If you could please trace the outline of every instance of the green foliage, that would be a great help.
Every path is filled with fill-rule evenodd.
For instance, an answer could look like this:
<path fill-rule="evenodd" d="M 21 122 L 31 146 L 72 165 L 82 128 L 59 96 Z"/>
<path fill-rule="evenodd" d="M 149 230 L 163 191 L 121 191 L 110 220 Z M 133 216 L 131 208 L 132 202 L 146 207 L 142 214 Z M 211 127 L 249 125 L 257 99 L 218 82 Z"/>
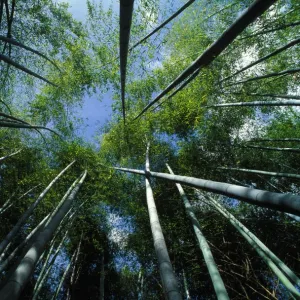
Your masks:
<path fill-rule="evenodd" d="M 69 12 L 67 4 L 44 0 L 16 1 L 16 9 L 10 30 L 13 38 L 45 54 L 57 64 L 60 70 L 41 58 L 20 48 L 0 42 L 4 54 L 55 83 L 57 87 L 46 84 L 2 62 L 0 66 L 0 110 L 34 124 L 49 126 L 60 132 L 65 141 L 44 132 L 42 139 L 34 132 L 0 129 L 1 157 L 22 148 L 20 153 L 0 163 L 0 206 L 11 197 L 14 205 L 1 216 L 1 239 L 5 236 L 27 208 L 54 177 L 74 159 L 76 163 L 59 181 L 40 204 L 14 241 L 13 246 L 17 245 L 49 212 L 53 211 L 71 184 L 85 170 L 89 171 L 75 204 L 78 211 L 59 259 L 68 262 L 83 235 L 75 282 L 71 288 L 69 279 L 64 285 L 62 295 L 69 287 L 73 299 L 99 298 L 100 273 L 103 255 L 105 268 L 105 298 L 110 299 L 140 299 L 142 291 L 145 299 L 163 299 L 164 295 L 158 273 L 146 203 L 144 179 L 136 175 L 120 174 L 109 167 L 119 166 L 144 170 L 146 143 L 150 142 L 150 170 L 166 173 L 165 163 L 170 162 L 175 173 L 273 191 L 299 193 L 298 179 L 270 177 L 219 170 L 220 166 L 235 167 L 270 171 L 299 173 L 300 167 L 297 153 L 248 149 L 249 140 L 259 139 L 300 138 L 299 111 L 293 108 L 279 107 L 252 108 L 247 107 L 213 108 L 207 107 L 219 103 L 261 101 L 275 98 L 252 94 L 299 95 L 299 73 L 235 85 L 237 81 L 295 67 L 299 61 L 299 44 L 226 81 L 220 81 L 298 37 L 299 26 L 284 27 L 298 21 L 299 5 L 297 1 L 279 1 L 249 27 L 210 65 L 203 67 L 196 78 L 172 97 L 161 99 L 161 105 L 136 120 L 132 121 L 145 105 L 171 82 L 220 36 L 252 1 L 198 1 L 165 28 L 129 53 L 126 89 L 126 125 L 122 119 L 119 76 L 119 17 L 112 3 L 107 9 L 105 4 L 88 1 L 88 20 L 84 24 L 75 20 Z M 192 189 L 186 189 L 188 196 L 194 208 L 204 234 L 209 242 L 230 296 L 238 299 L 270 298 L 287 299 L 289 296 L 256 254 L 223 217 L 199 199 Z M 152 180 L 155 201 L 172 263 L 184 294 L 183 270 L 186 274 L 188 287 L 192 298 L 213 299 L 213 289 L 202 255 L 197 246 L 190 223 L 174 184 Z M 282 214 L 222 197 L 217 200 L 239 219 L 298 274 L 299 272 L 299 224 Z M 99 145 L 91 145 L 76 136 L 83 123 L 75 114 L 82 107 L 84 95 L 100 94 L 109 91 L 113 96 L 113 119 L 100 129 Z M 136 3 L 134 13 L 130 43 L 134 44 L 175 11 L 177 2 L 149 0 Z M 57 259 L 52 275 L 42 290 L 41 299 L 50 299 L 63 271 Z M 273 147 L 299 148 L 297 141 L 280 142 L 271 140 L 262 145 Z M 0 34 L 6 36 L 10 28 L 5 18 L 1 19 Z M 33 280 L 26 288 L 23 297 L 31 297 Z M 27 190 L 38 185 L 35 190 L 20 199 Z M 35 269 L 37 275 L 44 261 Z M 115 224 L 111 219 L 117 216 L 119 221 Z M 64 235 L 63 231 L 57 236 L 57 241 Z"/>

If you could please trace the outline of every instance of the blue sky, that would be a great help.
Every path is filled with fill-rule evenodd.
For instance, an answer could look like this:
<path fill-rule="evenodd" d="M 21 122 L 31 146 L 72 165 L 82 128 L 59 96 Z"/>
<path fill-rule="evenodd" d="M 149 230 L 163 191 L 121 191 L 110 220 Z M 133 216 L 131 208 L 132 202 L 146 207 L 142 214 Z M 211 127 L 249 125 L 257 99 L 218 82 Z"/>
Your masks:
<path fill-rule="evenodd" d="M 94 140 L 94 136 L 99 129 L 108 121 L 111 119 L 112 111 L 111 107 L 112 103 L 112 94 L 113 93 L 109 92 L 103 95 L 99 95 L 95 94 L 90 97 L 87 94 L 84 98 L 84 103 L 82 109 L 78 110 L 77 116 L 82 118 L 85 124 L 84 125 L 78 134 L 79 136 L 84 137 L 85 140 L 89 142 L 94 142 L 97 146 L 98 140 Z M 86 0 L 55 0 L 58 2 L 64 2 L 69 4 L 69 10 L 76 19 L 83 22 L 86 20 L 87 14 L 87 9 Z M 102 3 L 104 8 L 108 9 L 112 5 L 114 11 L 118 14 L 119 8 L 119 1 L 113 0 L 103 0 Z M 180 0 L 176 0 L 173 4 L 180 5 L 178 4 L 182 2 Z M 161 62 L 158 60 L 153 62 L 154 66 Z M 100 98 L 103 100 L 101 101 L 97 100 Z M 160 1 L 164 4 L 164 0 Z"/>
<path fill-rule="evenodd" d="M 78 110 L 77 115 L 83 119 L 85 124 L 78 134 L 82 137 L 89 142 L 95 142 L 94 137 L 96 131 L 108 121 L 111 119 L 112 109 L 111 110 L 112 100 L 112 95 L 109 91 L 108 93 L 102 95 L 96 94 L 92 95 L 91 97 L 87 95 L 83 98 L 84 102 L 82 109 Z M 69 10 L 76 19 L 83 22 L 85 21 L 87 14 L 87 6 L 85 0 L 57 0 L 57 2 L 65 2 L 69 4 Z M 115 0 L 113 6 L 117 11 L 118 7 L 118 2 Z M 104 5 L 108 7 L 111 1 L 103 1 Z M 98 101 L 100 97 L 103 101 Z"/>

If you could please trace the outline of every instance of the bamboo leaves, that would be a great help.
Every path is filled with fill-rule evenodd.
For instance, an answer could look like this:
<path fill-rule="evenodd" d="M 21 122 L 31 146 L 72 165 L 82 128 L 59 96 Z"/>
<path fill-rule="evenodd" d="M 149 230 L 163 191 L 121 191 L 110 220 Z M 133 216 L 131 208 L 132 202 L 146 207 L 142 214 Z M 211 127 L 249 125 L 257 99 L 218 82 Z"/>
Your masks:
<path fill-rule="evenodd" d="M 154 99 L 134 118 L 137 119 L 147 111 L 151 107 L 164 96 L 174 88 L 181 83 L 191 75 L 197 70 L 206 66 L 210 64 L 243 30 L 258 17 L 266 11 L 275 1 L 265 1 L 257 0 L 224 32 L 220 38 L 216 41 L 201 55 L 194 61 L 194 63 L 185 70 L 170 84 Z"/>

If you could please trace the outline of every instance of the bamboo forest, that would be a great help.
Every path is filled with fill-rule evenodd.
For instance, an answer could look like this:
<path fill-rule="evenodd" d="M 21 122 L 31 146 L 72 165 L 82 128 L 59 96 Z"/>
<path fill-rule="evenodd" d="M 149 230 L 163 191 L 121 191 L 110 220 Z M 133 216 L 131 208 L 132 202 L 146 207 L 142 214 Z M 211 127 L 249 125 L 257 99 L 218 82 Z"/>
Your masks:
<path fill-rule="evenodd" d="M 300 299 L 300 14 L 300 0 L 72 0 L 0 0 L 0 300 L 30 299 L 39 300 L 139 299 L 219 299 Z"/>

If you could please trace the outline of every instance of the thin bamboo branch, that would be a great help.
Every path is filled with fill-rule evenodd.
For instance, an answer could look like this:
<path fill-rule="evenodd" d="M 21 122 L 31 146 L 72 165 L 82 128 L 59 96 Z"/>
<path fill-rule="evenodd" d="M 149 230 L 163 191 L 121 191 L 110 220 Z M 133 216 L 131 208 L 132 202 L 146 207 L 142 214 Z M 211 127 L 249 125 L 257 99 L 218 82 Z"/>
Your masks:
<path fill-rule="evenodd" d="M 196 1 L 194 0 L 190 0 L 186 3 L 172 15 L 165 21 L 157 27 L 147 35 L 143 38 L 140 40 L 129 49 L 129 51 L 131 51 L 136 47 L 145 41 L 154 34 L 166 25 L 180 14 L 187 8 Z"/>
<path fill-rule="evenodd" d="M 243 148 L 249 148 L 263 150 L 274 151 L 291 152 L 296 153 L 300 153 L 300 148 L 286 148 L 270 147 L 260 146 L 252 145 L 249 145 L 245 146 L 240 146 Z"/>
<path fill-rule="evenodd" d="M 0 162 L 4 160 L 17 154 L 21 152 L 23 150 L 21 149 L 20 149 L 15 152 L 0 158 Z"/>
<path fill-rule="evenodd" d="M 61 71 L 57 65 L 56 66 L 55 62 L 48 58 L 47 56 L 40 52 L 19 42 L 12 38 L 10 38 L 0 35 L 0 40 L 1 40 L 8 43 L 19 47 L 29 51 L 47 60 L 48 61 L 60 71 Z"/>
<path fill-rule="evenodd" d="M 16 62 L 12 60 L 12 59 L 7 56 L 3 54 L 0 54 L 0 62 L 1 60 L 8 64 L 13 66 L 18 69 L 41 80 L 53 86 L 57 87 L 58 86 L 45 78 L 34 72 Z"/>
<path fill-rule="evenodd" d="M 221 83 L 228 80 L 250 68 L 270 58 L 275 56 L 280 53 L 300 43 L 300 38 L 298 38 L 281 47 L 277 49 L 271 53 L 251 63 L 239 70 L 233 74 L 221 80 L 219 83 Z"/>
<path fill-rule="evenodd" d="M 222 170 L 236 171 L 240 172 L 249 173 L 259 174 L 271 176 L 282 177 L 293 178 L 300 179 L 300 174 L 283 173 L 277 172 L 271 172 L 259 170 L 246 169 L 240 168 L 221 167 L 220 167 L 216 168 Z"/>
<path fill-rule="evenodd" d="M 186 212 L 193 226 L 194 232 L 198 241 L 199 246 L 201 250 L 212 281 L 216 295 L 218 300 L 225 299 L 229 299 L 224 283 L 222 279 L 210 248 L 205 237 L 202 232 L 200 228 L 200 224 L 187 197 L 181 185 L 176 183 L 177 188 L 184 204 Z M 166 164 L 167 168 L 172 175 L 174 175 L 173 171 L 168 164 Z"/>
<path fill-rule="evenodd" d="M 202 107 L 210 108 L 214 108 L 231 107 L 235 106 L 240 107 L 249 106 L 247 107 L 258 106 L 300 106 L 300 100 L 277 100 L 271 101 L 265 100 L 267 101 L 261 101 L 245 102 L 241 102 L 225 103 L 213 105 L 205 106 Z"/>
<path fill-rule="evenodd" d="M 232 86 L 245 83 L 254 81 L 268 78 L 293 74 L 300 72 L 300 68 L 295 68 L 297 69 L 290 69 L 278 72 L 270 73 L 265 75 L 253 77 L 243 80 L 239 81 L 226 85 L 226 87 Z"/>

